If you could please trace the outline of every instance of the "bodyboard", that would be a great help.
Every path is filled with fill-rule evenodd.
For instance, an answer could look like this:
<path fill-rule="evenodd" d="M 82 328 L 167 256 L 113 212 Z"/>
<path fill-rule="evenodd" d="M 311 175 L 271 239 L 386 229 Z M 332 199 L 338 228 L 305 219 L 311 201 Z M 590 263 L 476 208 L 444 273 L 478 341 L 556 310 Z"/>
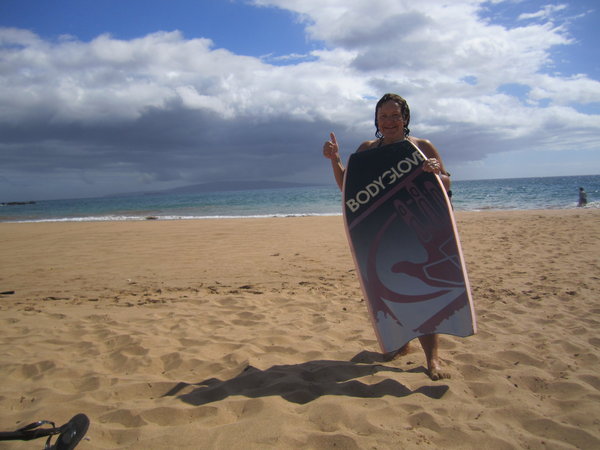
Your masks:
<path fill-rule="evenodd" d="M 343 182 L 343 208 L 346 231 L 359 279 L 381 350 L 385 353 L 396 351 L 415 337 L 437 333 L 466 337 L 476 332 L 476 323 L 471 293 L 461 247 L 451 204 L 439 177 L 434 174 L 423 171 L 424 154 L 408 140 L 352 154 L 348 162 Z"/>

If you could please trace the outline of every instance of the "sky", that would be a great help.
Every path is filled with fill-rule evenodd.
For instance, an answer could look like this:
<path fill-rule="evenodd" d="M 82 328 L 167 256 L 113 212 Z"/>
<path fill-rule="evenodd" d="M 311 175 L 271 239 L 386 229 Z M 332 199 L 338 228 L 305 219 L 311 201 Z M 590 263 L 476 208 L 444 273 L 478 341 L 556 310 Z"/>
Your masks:
<path fill-rule="evenodd" d="M 411 135 L 428 139 L 437 147 L 454 180 L 600 174 L 600 4 L 595 0 L 540 1 L 536 0 L 419 0 L 59 0 L 0 0 L 0 202 L 103 196 L 117 193 L 161 190 L 205 182 L 274 180 L 335 186 L 329 162 L 322 157 L 322 145 L 335 131 L 344 161 L 363 141 L 374 138 L 374 110 L 377 100 L 388 91 L 404 96 L 411 108 Z"/>

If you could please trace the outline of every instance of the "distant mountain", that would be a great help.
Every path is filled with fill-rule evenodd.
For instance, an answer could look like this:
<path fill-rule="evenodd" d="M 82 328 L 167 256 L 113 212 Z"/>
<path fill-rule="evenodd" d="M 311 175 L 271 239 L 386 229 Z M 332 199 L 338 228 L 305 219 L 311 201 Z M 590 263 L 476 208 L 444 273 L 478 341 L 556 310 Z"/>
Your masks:
<path fill-rule="evenodd" d="M 271 181 L 241 181 L 229 182 L 224 181 L 220 182 L 213 182 L 185 186 L 161 191 L 157 193 L 180 194 L 227 191 L 240 191 L 249 190 L 272 189 L 294 188 L 318 186 L 314 184 L 298 183 Z"/>
<path fill-rule="evenodd" d="M 274 189 L 295 188 L 324 186 L 317 184 L 270 181 L 236 181 L 232 182 L 226 181 L 220 182 L 210 182 L 191 185 L 175 188 L 157 191 L 144 191 L 117 193 L 104 196 L 106 198 L 126 197 L 140 195 L 175 194 L 189 194 L 211 192 L 236 191 L 270 189 Z"/>
<path fill-rule="evenodd" d="M 0 202 L 0 206 L 14 206 L 25 205 L 34 204 L 37 202 L 33 201 L 12 201 L 8 202 Z"/>

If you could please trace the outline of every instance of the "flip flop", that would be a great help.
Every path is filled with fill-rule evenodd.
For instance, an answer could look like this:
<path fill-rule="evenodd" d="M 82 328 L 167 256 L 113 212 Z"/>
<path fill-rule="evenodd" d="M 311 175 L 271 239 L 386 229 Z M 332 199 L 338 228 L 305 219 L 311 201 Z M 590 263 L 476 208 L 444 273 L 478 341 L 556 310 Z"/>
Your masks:
<path fill-rule="evenodd" d="M 57 428 L 54 422 L 43 420 L 29 424 L 12 432 L 0 432 L 0 441 L 5 440 L 20 440 L 27 441 L 48 436 L 44 450 L 70 450 L 74 449 L 84 436 L 89 427 L 89 418 L 84 414 L 77 414 L 70 419 L 67 423 Z M 59 435 L 55 444 L 51 446 L 50 442 L 53 435 Z M 38 428 L 43 425 L 51 425 L 53 428 Z"/>
<path fill-rule="evenodd" d="M 52 450 L 70 450 L 74 449 L 84 436 L 88 430 L 90 421 L 85 414 L 78 414 L 73 417 L 64 425 L 60 427 L 61 431 L 55 444 L 48 449 Z"/>

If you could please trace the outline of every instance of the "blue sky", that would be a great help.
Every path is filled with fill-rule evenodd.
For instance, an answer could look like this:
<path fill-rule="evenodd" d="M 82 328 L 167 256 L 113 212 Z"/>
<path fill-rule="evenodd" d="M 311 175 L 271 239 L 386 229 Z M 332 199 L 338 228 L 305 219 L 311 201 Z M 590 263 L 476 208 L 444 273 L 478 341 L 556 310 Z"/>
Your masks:
<path fill-rule="evenodd" d="M 180 30 L 187 39 L 207 37 L 213 41 L 216 47 L 225 48 L 237 54 L 259 56 L 271 53 L 287 54 L 306 51 L 316 47 L 305 38 L 303 26 L 296 20 L 293 12 L 275 8 L 257 7 L 241 1 L 199 0 L 77 0 L 48 2 L 41 0 L 3 0 L 0 4 L 1 17 L 0 22 L 3 26 L 18 27 L 32 30 L 45 39 L 55 39 L 62 35 L 70 34 L 85 42 L 107 32 L 117 39 L 128 40 L 161 30 L 165 31 Z"/>
<path fill-rule="evenodd" d="M 328 163 L 319 152 L 330 131 L 336 131 L 344 159 L 375 132 L 372 121 L 375 100 L 388 91 L 405 96 L 411 107 L 411 134 L 432 140 L 455 179 L 472 179 L 591 174 L 600 174 L 600 60 L 598 53 L 600 15 L 596 1 L 456 0 L 445 5 L 437 0 L 414 2 L 395 0 L 231 0 L 132 0 L 122 1 L 55 0 L 1 0 L 0 5 L 0 201 L 104 195 L 121 192 L 165 189 L 196 183 L 229 180 L 284 180 L 296 182 L 333 183 Z"/>

